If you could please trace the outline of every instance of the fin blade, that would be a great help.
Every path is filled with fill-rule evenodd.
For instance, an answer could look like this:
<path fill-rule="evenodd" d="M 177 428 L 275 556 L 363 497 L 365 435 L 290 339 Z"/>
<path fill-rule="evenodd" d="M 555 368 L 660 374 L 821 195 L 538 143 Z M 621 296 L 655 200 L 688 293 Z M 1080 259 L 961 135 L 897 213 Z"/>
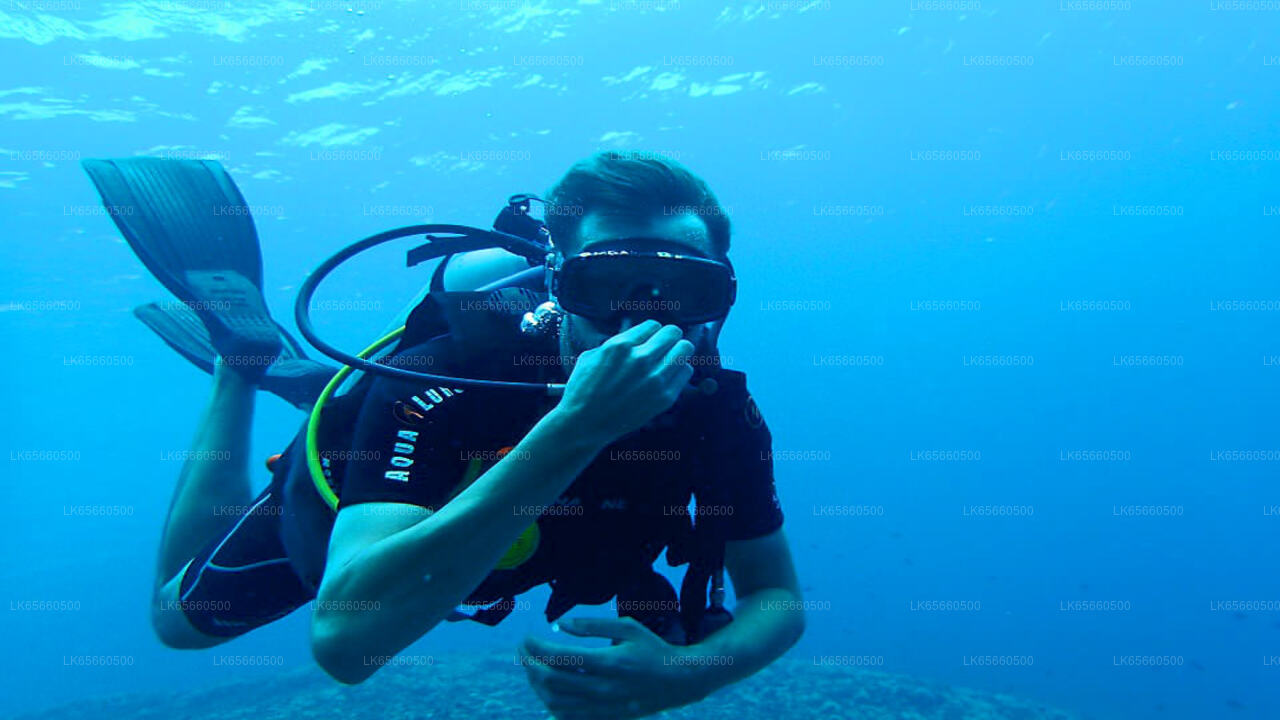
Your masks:
<path fill-rule="evenodd" d="M 97 189 L 108 212 L 133 250 L 158 280 L 183 301 L 198 301 L 185 280 L 186 272 L 231 270 L 247 278 L 258 287 L 262 287 L 262 260 L 258 238 L 248 206 L 224 168 L 218 162 L 137 157 L 111 160 L 85 159 L 81 163 Z"/>

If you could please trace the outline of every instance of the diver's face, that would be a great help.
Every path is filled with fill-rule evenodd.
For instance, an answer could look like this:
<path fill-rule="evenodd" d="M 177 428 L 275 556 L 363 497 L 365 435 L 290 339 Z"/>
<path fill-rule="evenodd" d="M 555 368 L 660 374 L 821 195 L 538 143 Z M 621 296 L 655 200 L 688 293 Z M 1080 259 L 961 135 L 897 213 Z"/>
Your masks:
<path fill-rule="evenodd" d="M 706 225 L 700 217 L 692 214 L 655 215 L 645 218 L 629 218 L 592 213 L 585 216 L 580 226 L 578 241 L 574 246 L 574 255 L 624 238 L 651 238 L 682 247 L 691 255 L 712 258 L 716 257 Z M 599 346 L 612 336 L 645 320 L 644 314 L 622 315 L 616 323 L 604 323 L 567 312 L 561 325 L 560 346 L 562 356 L 575 359 L 581 353 Z M 685 338 L 694 344 L 697 354 L 710 354 L 714 349 L 718 322 L 681 326 Z M 638 250 L 653 249 L 671 250 L 669 247 L 648 246 L 639 240 L 633 247 Z"/>

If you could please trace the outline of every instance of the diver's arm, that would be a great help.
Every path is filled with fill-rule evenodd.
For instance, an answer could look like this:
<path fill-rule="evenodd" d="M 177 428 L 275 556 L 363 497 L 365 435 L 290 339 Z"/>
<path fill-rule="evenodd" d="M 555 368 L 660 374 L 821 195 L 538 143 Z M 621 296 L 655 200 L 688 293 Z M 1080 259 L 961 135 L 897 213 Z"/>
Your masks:
<path fill-rule="evenodd" d="M 336 520 L 312 624 L 312 647 L 318 663 L 337 680 L 349 683 L 362 682 L 381 666 L 375 659 L 395 655 L 430 630 L 482 582 L 516 538 L 540 514 L 534 509 L 550 505 L 610 442 L 640 427 L 673 404 L 693 373 L 687 361 L 694 349 L 679 329 L 649 320 L 621 332 L 598 347 L 579 354 L 559 405 L 545 415 L 513 450 L 436 513 L 424 518 L 426 509 L 386 504 L 414 511 L 414 515 L 385 517 L 359 504 L 341 509 Z M 343 611 L 350 608 L 373 607 L 367 612 Z"/>
<path fill-rule="evenodd" d="M 685 649 L 689 655 L 706 657 L 708 662 L 688 664 L 702 674 L 709 692 L 754 674 L 785 653 L 802 635 L 805 624 L 801 595 L 790 552 L 781 529 L 760 538 L 726 544 L 725 565 L 733 584 L 738 602 L 734 608 L 735 620 L 702 642 Z"/>
<path fill-rule="evenodd" d="M 333 678 L 346 683 L 359 683 L 374 673 L 382 663 L 375 659 L 395 655 L 437 625 L 481 583 L 510 546 L 539 513 L 515 510 L 550 505 L 611 439 L 584 431 L 567 413 L 554 410 L 543 417 L 517 446 L 469 487 L 431 516 L 426 509 L 394 503 L 362 504 L 341 509 L 335 523 L 326 571 L 318 595 L 312 626 L 312 646 L 317 661 Z M 358 613 L 347 608 L 373 608 Z"/>

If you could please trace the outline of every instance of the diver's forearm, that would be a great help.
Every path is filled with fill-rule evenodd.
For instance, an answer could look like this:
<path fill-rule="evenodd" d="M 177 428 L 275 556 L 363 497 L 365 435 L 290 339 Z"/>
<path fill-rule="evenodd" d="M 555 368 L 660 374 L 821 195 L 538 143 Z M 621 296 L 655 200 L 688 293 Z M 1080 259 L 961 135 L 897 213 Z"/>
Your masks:
<path fill-rule="evenodd" d="M 695 668 L 710 691 L 744 679 L 764 668 L 791 648 L 803 633 L 805 623 L 801 599 L 786 589 L 767 589 L 742 598 L 734 608 L 735 620 L 702 642 L 688 647 L 686 652 L 695 658 L 702 658 L 702 662 L 688 662 L 689 666 Z"/>
<path fill-rule="evenodd" d="M 607 443 L 606 439 L 582 433 L 569 418 L 551 411 L 503 459 L 432 516 L 365 549 L 334 576 L 325 578 L 318 612 L 338 600 L 361 600 L 361 607 L 377 608 L 373 612 L 335 614 L 331 622 L 318 618 L 331 631 L 340 632 L 344 667 L 363 658 L 394 655 L 437 625 L 480 584 L 519 535 L 541 514 L 539 509 L 555 501 Z M 377 669 L 373 667 L 355 671 L 357 682 Z"/>

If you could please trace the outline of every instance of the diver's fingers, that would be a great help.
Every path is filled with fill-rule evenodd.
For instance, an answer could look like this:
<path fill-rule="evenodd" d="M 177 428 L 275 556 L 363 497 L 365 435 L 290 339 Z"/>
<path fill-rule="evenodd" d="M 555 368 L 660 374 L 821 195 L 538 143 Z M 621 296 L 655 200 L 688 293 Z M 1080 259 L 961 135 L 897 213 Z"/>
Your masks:
<path fill-rule="evenodd" d="M 563 620 L 558 623 L 558 627 L 564 632 L 579 637 L 598 637 L 607 638 L 618 641 L 635 641 L 658 636 L 633 618 L 583 618 Z"/>
<path fill-rule="evenodd" d="M 558 672 L 554 669 L 535 663 L 526 663 L 525 668 L 529 683 L 543 703 L 557 720 L 599 720 L 603 718 L 617 719 L 642 716 L 638 701 L 627 698 L 627 694 L 619 683 L 610 678 L 583 674 Z"/>
<path fill-rule="evenodd" d="M 611 658 L 607 655 L 608 648 L 594 648 L 578 647 L 554 643 L 529 635 L 520 646 L 522 662 L 535 662 L 548 667 L 554 671 L 594 674 L 605 674 L 612 665 Z"/>
<path fill-rule="evenodd" d="M 606 340 L 602 347 L 615 346 L 633 346 L 643 344 L 663 327 L 660 322 L 650 319 L 628 328 Z"/>
<path fill-rule="evenodd" d="M 538 697 L 555 718 L 577 717 L 590 712 L 593 703 L 581 696 L 554 690 L 548 681 L 558 673 L 538 663 L 525 661 L 522 653 L 521 660 L 530 686 Z"/>
<path fill-rule="evenodd" d="M 638 356 L 661 360 L 673 346 L 680 342 L 683 337 L 683 331 L 676 325 L 664 325 L 643 343 L 636 348 Z"/>
<path fill-rule="evenodd" d="M 529 663 L 525 668 L 530 681 L 546 689 L 556 698 L 580 701 L 608 701 L 616 698 L 619 691 L 616 681 L 609 678 L 582 673 L 562 672 L 538 663 Z"/>
<path fill-rule="evenodd" d="M 661 371 L 662 379 L 674 383 L 678 378 L 680 386 L 686 385 L 693 375 L 693 368 L 689 361 L 695 351 L 695 346 L 687 340 L 682 339 L 671 347 L 664 357 L 663 361 L 664 365 Z"/>

